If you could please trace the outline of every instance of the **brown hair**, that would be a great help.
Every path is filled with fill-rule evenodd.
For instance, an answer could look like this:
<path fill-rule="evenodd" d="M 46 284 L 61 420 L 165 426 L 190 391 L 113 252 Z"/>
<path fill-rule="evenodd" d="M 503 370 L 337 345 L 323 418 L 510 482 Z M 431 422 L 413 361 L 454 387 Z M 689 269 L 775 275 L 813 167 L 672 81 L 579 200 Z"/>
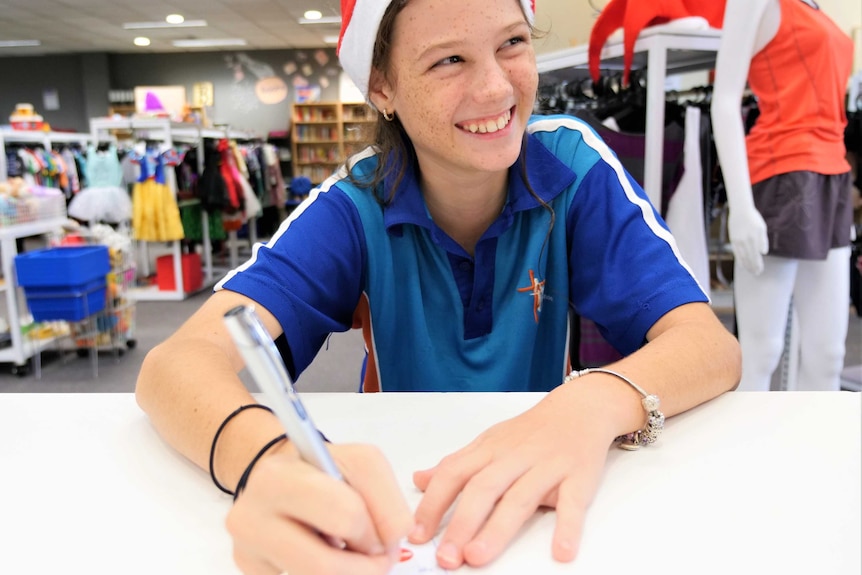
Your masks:
<path fill-rule="evenodd" d="M 370 189 L 381 204 L 386 205 L 391 201 L 398 186 L 403 178 L 408 162 L 415 163 L 415 153 L 409 137 L 404 130 L 397 116 L 391 121 L 384 120 L 381 112 L 377 111 L 377 120 L 371 129 L 365 134 L 373 133 L 372 143 L 378 160 L 374 172 L 360 180 L 352 171 L 348 170 L 348 179 L 358 187 Z M 393 0 L 386 9 L 379 26 L 372 56 L 372 68 L 385 75 L 389 67 L 393 31 L 396 17 L 409 0 Z M 387 195 L 383 189 L 383 181 L 394 172 L 394 184 Z"/>

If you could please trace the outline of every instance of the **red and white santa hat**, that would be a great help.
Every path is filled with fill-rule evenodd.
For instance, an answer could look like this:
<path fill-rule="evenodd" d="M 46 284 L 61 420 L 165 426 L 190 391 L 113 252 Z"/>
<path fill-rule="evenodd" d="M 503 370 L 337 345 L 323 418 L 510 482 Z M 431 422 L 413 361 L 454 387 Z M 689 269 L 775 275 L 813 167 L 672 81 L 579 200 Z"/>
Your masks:
<path fill-rule="evenodd" d="M 368 96 L 368 86 L 374 47 L 379 25 L 385 12 L 392 0 L 341 0 L 341 8 L 342 22 L 337 51 L 342 67 L 364 96 Z M 535 11 L 535 0 L 519 0 L 529 23 L 532 25 Z"/>

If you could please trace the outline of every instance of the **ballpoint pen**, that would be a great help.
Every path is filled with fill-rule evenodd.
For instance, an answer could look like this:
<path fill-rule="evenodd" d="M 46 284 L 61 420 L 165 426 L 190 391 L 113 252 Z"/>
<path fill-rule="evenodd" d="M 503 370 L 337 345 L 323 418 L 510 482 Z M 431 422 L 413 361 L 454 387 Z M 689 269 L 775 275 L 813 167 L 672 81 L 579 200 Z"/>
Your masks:
<path fill-rule="evenodd" d="M 242 305 L 233 308 L 224 314 L 224 321 L 255 382 L 266 397 L 267 402 L 281 423 L 290 441 L 294 444 L 302 459 L 327 474 L 339 480 L 343 478 L 328 450 L 323 439 L 304 407 L 296 391 L 282 359 L 272 339 L 252 307 Z"/>

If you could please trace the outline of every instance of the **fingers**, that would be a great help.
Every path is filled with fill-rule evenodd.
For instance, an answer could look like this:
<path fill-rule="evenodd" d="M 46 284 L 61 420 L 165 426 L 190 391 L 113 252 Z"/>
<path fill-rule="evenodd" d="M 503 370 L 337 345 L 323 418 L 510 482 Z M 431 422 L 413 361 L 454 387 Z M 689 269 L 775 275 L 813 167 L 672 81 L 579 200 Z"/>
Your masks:
<path fill-rule="evenodd" d="M 463 552 L 464 561 L 472 566 L 480 566 L 486 564 L 499 556 L 521 529 L 526 521 L 536 512 L 544 497 L 558 485 L 564 476 L 565 468 L 561 465 L 552 464 L 534 467 L 517 480 L 499 501 L 484 526 L 465 544 Z"/>
<path fill-rule="evenodd" d="M 571 562 L 577 555 L 589 502 L 583 499 L 584 495 L 583 486 L 574 480 L 562 481 L 557 491 L 556 518 L 556 525 L 552 542 L 552 555 L 555 560 L 563 562 Z"/>
<path fill-rule="evenodd" d="M 339 481 L 294 458 L 273 456 L 260 461 L 246 488 L 228 514 L 227 527 L 234 540 L 235 561 L 245 574 L 262 575 L 276 574 L 288 571 L 291 575 L 312 574 L 386 574 L 397 559 L 398 544 L 412 526 L 412 516 L 391 470 L 379 450 L 363 446 L 333 446 L 333 450 L 348 482 Z M 346 549 L 331 546 L 322 535 L 346 542 Z"/>
<path fill-rule="evenodd" d="M 361 495 L 368 513 L 375 528 L 378 539 L 387 552 L 399 549 L 401 540 L 409 533 L 414 523 L 411 511 L 402 493 L 394 474 L 382 453 L 376 448 L 365 446 L 349 449 L 342 446 L 343 454 L 339 450 L 338 459 L 345 477 L 350 486 Z"/>
<path fill-rule="evenodd" d="M 254 555 L 251 551 L 238 545 L 234 545 L 233 559 L 240 571 L 245 575 L 278 575 L 280 572 L 276 567 Z"/>
<path fill-rule="evenodd" d="M 466 561 L 472 565 L 484 564 L 489 559 L 474 563 L 473 558 L 487 555 L 489 549 L 503 548 L 506 542 L 489 542 L 476 536 L 478 532 L 504 510 L 520 509 L 520 513 L 514 513 L 513 520 L 517 522 L 511 528 L 513 534 L 538 506 L 538 501 L 542 494 L 532 496 L 533 502 L 519 498 L 524 492 L 518 487 L 522 481 L 518 479 L 525 471 L 523 464 L 514 460 L 510 460 L 505 464 L 491 464 L 467 482 L 455 508 L 448 526 L 440 541 L 437 554 L 439 564 L 446 568 L 456 568 Z"/>
<path fill-rule="evenodd" d="M 456 568 L 463 563 L 476 567 L 485 565 L 497 558 L 512 541 L 526 522 L 545 501 L 551 499 L 558 515 L 552 543 L 552 555 L 556 561 L 570 562 L 576 557 L 592 490 L 576 474 L 566 479 L 565 461 L 543 467 L 534 467 L 517 480 L 496 503 L 490 502 L 492 509 L 486 520 L 481 513 L 469 514 L 489 504 L 487 495 L 479 504 L 469 504 L 469 509 L 460 514 L 461 508 L 468 499 L 466 489 L 438 549 L 438 560 L 444 568 Z"/>
<path fill-rule="evenodd" d="M 539 507 L 545 505 L 557 508 L 557 520 L 552 546 L 553 558 L 563 562 L 573 561 L 577 553 L 584 521 L 589 504 L 598 486 L 602 454 L 597 453 L 595 465 L 574 466 L 570 457 L 560 456 L 539 462 L 530 467 L 517 458 L 498 461 L 482 469 L 465 483 L 446 530 L 440 539 L 437 551 L 438 562 L 443 568 L 454 569 L 465 563 L 474 567 L 486 565 L 498 557 L 512 541 L 523 526 Z M 430 494 L 439 476 L 439 471 L 427 488 Z"/>
<path fill-rule="evenodd" d="M 437 530 L 443 517 L 469 480 L 489 463 L 489 453 L 482 454 L 466 449 L 446 457 L 435 467 L 429 470 L 421 471 L 414 474 L 414 484 L 425 493 L 415 511 L 415 525 L 409 536 L 411 542 L 419 544 L 429 541 Z"/>
<path fill-rule="evenodd" d="M 413 480 L 414 484 L 420 491 L 424 492 L 427 488 L 427 486 L 437 469 L 437 466 L 426 470 L 422 470 L 414 472 L 413 476 Z"/>
<path fill-rule="evenodd" d="M 556 524 L 552 542 L 552 555 L 557 561 L 566 562 L 574 560 L 578 553 L 585 519 L 590 505 L 599 487 L 607 456 L 607 449 L 596 447 L 586 454 L 583 461 L 586 464 L 575 473 L 569 473 L 560 483 L 556 490 L 556 497 L 551 500 L 545 500 L 542 504 L 554 506 L 556 510 Z"/>
<path fill-rule="evenodd" d="M 371 556 L 353 551 L 338 549 L 327 544 L 317 533 L 305 526 L 294 522 L 285 521 L 275 518 L 260 525 L 260 529 L 256 530 L 255 539 L 244 539 L 245 543 L 236 543 L 234 549 L 234 558 L 237 565 L 246 575 L 276 575 L 287 571 L 292 575 L 385 575 L 391 566 L 391 559 L 385 555 Z M 232 529 L 231 533 L 238 537 L 237 529 Z"/>
<path fill-rule="evenodd" d="M 254 489 L 255 496 L 249 505 L 256 505 L 257 516 L 271 516 L 290 519 L 309 526 L 324 534 L 346 542 L 351 549 L 369 554 L 382 554 L 385 550 L 363 500 L 361 495 L 348 484 L 328 476 L 301 461 L 272 457 L 260 462 L 250 479 L 247 491 Z M 240 501 L 248 495 L 245 491 Z"/>
<path fill-rule="evenodd" d="M 541 403 L 542 411 L 537 408 L 492 427 L 463 449 L 445 458 L 435 467 L 414 474 L 414 484 L 425 492 L 415 512 L 416 527 L 408 539 L 415 543 L 424 543 L 433 537 L 446 513 L 457 499 L 447 528 L 440 538 L 437 553 L 437 561 L 443 568 L 454 569 L 466 563 L 472 566 L 482 566 L 496 559 L 540 506 L 548 506 L 557 508 L 557 520 L 552 547 L 554 557 L 560 561 L 571 561 L 577 553 L 586 511 L 598 487 L 608 449 L 602 442 L 561 442 L 561 431 L 573 437 L 580 436 L 570 430 L 569 415 L 562 411 L 555 420 L 557 404 Z"/>

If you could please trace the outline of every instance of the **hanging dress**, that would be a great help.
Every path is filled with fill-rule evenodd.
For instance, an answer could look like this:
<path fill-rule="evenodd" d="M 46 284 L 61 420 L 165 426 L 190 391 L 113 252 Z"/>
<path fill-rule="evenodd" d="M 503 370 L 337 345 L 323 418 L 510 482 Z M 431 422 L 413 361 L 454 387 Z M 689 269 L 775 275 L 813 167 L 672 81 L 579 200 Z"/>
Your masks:
<path fill-rule="evenodd" d="M 171 150 L 163 154 L 155 150 L 148 150 L 138 158 L 141 170 L 140 177 L 133 190 L 133 237 L 138 240 L 149 241 L 171 241 L 183 239 L 184 235 L 178 206 L 174 194 L 166 183 L 165 170 L 166 165 L 174 166 L 180 161 L 175 151 Z"/>
<path fill-rule="evenodd" d="M 89 146 L 87 152 L 86 173 L 86 187 L 73 196 L 68 206 L 68 214 L 78 220 L 90 222 L 107 222 L 116 224 L 128 221 L 132 216 L 132 203 L 127 191 L 122 185 L 122 170 L 116 146 L 112 144 L 106 150 L 100 151 L 94 146 Z"/>

